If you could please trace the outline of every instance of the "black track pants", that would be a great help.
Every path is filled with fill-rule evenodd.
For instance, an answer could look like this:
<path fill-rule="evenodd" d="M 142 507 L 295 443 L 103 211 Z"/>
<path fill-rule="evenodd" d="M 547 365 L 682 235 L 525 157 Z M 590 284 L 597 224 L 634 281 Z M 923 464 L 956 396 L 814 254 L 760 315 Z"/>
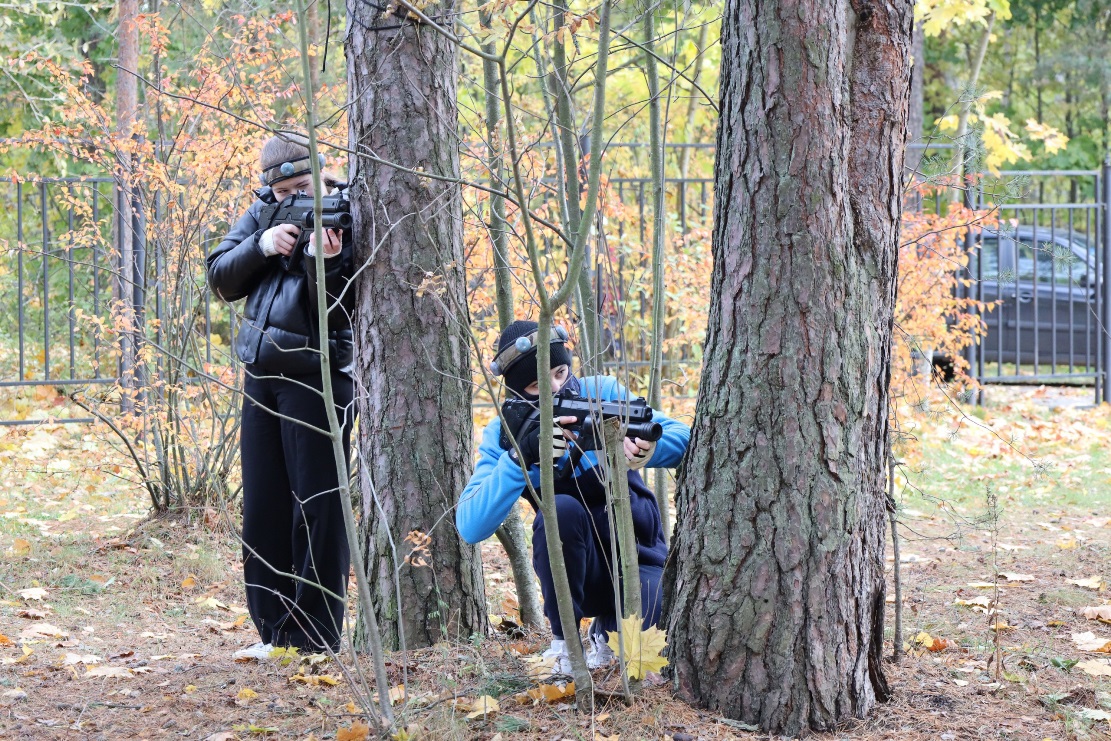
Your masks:
<path fill-rule="evenodd" d="M 340 595 L 344 596 L 349 572 L 350 556 L 345 534 L 334 454 L 329 437 L 274 413 L 324 429 L 328 427 L 319 374 L 286 378 L 265 377 L 265 372 L 248 366 L 241 430 L 241 460 L 243 472 L 243 508 L 244 572 L 248 609 L 263 642 L 302 648 L 339 648 L 346 602 L 329 596 L 318 588 L 274 572 L 292 573 Z M 346 374 L 333 373 L 333 387 L 340 423 L 344 424 L 343 447 L 346 462 L 353 414 L 353 382 Z"/>
<path fill-rule="evenodd" d="M 614 583 L 611 567 L 609 522 L 605 506 L 588 508 L 574 496 L 557 494 L 555 498 L 560 532 L 575 617 L 577 622 L 584 617 L 598 617 L 600 629 L 610 633 L 618 630 Z M 557 603 L 554 580 L 548 555 L 543 513 L 537 512 L 533 527 L 533 566 L 541 585 L 545 615 L 549 620 L 554 637 L 564 639 Z M 645 629 L 660 622 L 662 602 L 662 566 L 639 564 L 643 625 Z"/>

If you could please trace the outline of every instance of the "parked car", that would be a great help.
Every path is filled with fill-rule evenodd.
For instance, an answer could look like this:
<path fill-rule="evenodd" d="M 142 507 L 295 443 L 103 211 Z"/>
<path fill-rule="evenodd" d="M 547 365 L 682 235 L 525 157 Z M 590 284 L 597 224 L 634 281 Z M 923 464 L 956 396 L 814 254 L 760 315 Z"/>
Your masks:
<path fill-rule="evenodd" d="M 1097 274 L 1095 248 L 1082 235 L 1059 228 L 1020 226 L 1014 230 L 982 228 L 976 236 L 981 248 L 970 263 L 972 297 L 999 304 L 984 316 L 987 332 L 981 343 L 985 363 L 1005 363 L 1086 366 L 1095 367 L 1099 326 L 1096 292 L 1102 282 Z"/>

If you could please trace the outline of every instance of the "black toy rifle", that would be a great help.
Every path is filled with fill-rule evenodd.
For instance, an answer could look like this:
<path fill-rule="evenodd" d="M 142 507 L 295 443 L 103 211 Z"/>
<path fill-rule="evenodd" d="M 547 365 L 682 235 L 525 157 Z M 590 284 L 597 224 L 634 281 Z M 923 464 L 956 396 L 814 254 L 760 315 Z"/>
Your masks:
<path fill-rule="evenodd" d="M 268 203 L 261 209 L 258 219 L 259 229 L 264 231 L 281 224 L 292 224 L 298 226 L 301 231 L 293 252 L 289 257 L 289 264 L 295 264 L 294 258 L 307 243 L 315 225 L 314 198 L 301 193 L 289 196 L 281 202 Z M 326 229 L 336 229 L 349 230 L 353 225 L 353 219 L 350 212 L 350 202 L 347 195 L 345 184 L 341 184 L 339 192 L 321 197 L 321 228 Z"/>
<path fill-rule="evenodd" d="M 553 396 L 553 418 L 574 417 L 576 422 L 561 425 L 577 435 L 571 447 L 571 459 L 557 467 L 557 475 L 564 476 L 576 467 L 584 451 L 601 449 L 601 422 L 607 419 L 620 419 L 623 425 L 625 437 L 654 442 L 663 436 L 662 424 L 652 421 L 653 410 L 642 397 L 627 401 L 606 401 L 579 396 L 567 389 Z M 514 439 L 520 440 L 539 425 L 540 410 L 535 403 L 521 399 L 509 399 L 503 403 L 502 412 L 504 420 L 500 440 L 501 448 L 512 449 Z"/>

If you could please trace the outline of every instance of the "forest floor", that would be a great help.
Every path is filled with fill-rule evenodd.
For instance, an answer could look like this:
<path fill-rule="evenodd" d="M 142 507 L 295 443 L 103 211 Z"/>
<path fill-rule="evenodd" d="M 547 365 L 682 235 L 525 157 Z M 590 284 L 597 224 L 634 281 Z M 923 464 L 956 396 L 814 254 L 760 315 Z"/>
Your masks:
<path fill-rule="evenodd" d="M 360 704 L 368 698 L 361 677 L 373 675 L 365 659 L 306 657 L 235 663 L 230 654 L 256 639 L 245 611 L 235 537 L 216 510 L 194 512 L 192 518 L 149 518 L 143 493 L 129 478 L 127 465 L 93 427 L 48 425 L 0 430 L 0 739 L 364 739 Z M 989 391 L 986 406 L 958 414 L 920 412 L 899 422 L 912 439 L 898 447 L 904 658 L 886 667 L 894 698 L 863 719 L 819 739 L 1111 739 L 1111 675 L 1111 653 L 1094 651 L 1102 637 L 1111 652 L 1111 625 L 1083 617 L 1084 608 L 1107 605 L 1111 578 L 1111 407 L 1084 407 L 1090 391 Z M 593 716 L 578 714 L 567 701 L 530 698 L 561 693 L 529 676 L 548 638 L 495 632 L 491 637 L 390 656 L 390 682 L 407 690 L 394 706 L 410 738 L 495 739 L 760 739 L 736 723 L 677 701 L 664 681 L 649 684 L 631 707 L 601 698 Z M 483 545 L 490 613 L 503 619 L 515 616 L 507 563 L 496 541 Z M 496 698 L 497 712 L 474 712 L 477 699 Z M 613 688 L 616 680 L 601 669 L 596 681 Z M 894 651 L 891 610 L 885 653 Z M 988 492 L 999 502 L 994 518 Z"/>

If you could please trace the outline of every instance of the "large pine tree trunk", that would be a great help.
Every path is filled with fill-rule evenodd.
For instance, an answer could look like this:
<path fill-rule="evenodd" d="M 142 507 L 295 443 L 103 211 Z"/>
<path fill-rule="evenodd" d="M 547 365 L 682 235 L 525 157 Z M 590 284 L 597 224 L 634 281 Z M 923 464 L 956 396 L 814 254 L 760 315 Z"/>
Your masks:
<path fill-rule="evenodd" d="M 665 580 L 671 661 L 681 697 L 780 734 L 831 728 L 851 716 L 863 716 L 887 691 L 880 664 L 883 631 L 884 469 L 888 439 L 888 394 L 898 218 L 909 81 L 910 1 L 902 0 L 852 7 L 846 2 L 728 0 L 723 22 L 720 118 L 716 170 L 713 289 L 700 394 L 688 457 L 679 479 L 677 532 Z"/>
<path fill-rule="evenodd" d="M 356 372 L 359 383 L 359 447 L 368 464 L 369 479 L 361 476 L 366 562 L 373 586 L 379 623 L 387 647 L 431 645 L 445 637 L 466 637 L 487 627 L 479 550 L 462 542 L 454 530 L 453 508 L 472 468 L 471 389 L 462 255 L 461 204 L 458 186 L 415 175 L 359 155 L 351 177 L 358 263 L 370 262 L 358 281 L 358 306 L 355 318 Z M 404 13 L 385 15 L 372 3 L 351 3 L 347 44 L 351 144 L 359 151 L 415 171 L 459 178 L 456 94 L 457 48 L 432 28 L 404 18 Z M 413 530 L 430 535 L 424 566 L 394 562 L 390 537 L 400 562 L 414 547 L 403 539 Z M 426 5 L 423 12 L 450 25 L 453 2 Z M 401 28 L 373 30 L 401 23 Z"/>

